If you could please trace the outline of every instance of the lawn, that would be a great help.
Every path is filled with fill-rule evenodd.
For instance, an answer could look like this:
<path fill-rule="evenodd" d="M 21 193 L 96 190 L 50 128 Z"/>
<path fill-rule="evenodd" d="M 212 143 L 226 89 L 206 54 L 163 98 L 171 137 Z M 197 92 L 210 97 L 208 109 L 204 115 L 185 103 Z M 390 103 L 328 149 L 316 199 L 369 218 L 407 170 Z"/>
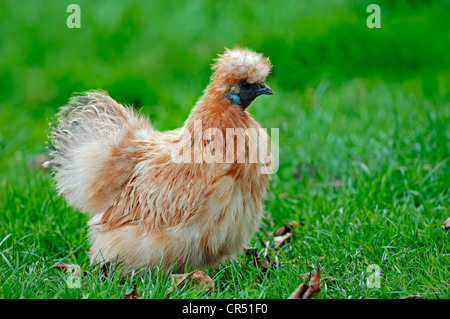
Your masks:
<path fill-rule="evenodd" d="M 209 1 L 167 3 L 162 1 L 97 2 L 77 1 L 81 9 L 81 29 L 69 29 L 66 25 L 68 1 L 5 1 L 0 3 L 0 239 L 0 298 L 123 298 L 135 283 L 142 298 L 287 298 L 303 280 L 298 277 L 320 266 L 322 274 L 335 279 L 334 283 L 322 279 L 323 286 L 316 299 L 357 298 L 399 298 L 416 294 L 428 298 L 450 298 L 450 233 L 440 228 L 443 222 L 450 216 L 450 151 L 450 32 L 447 14 L 450 8 L 446 1 L 379 1 L 381 12 L 381 29 L 369 29 L 366 24 L 368 1 L 330 1 L 307 3 L 296 1 L 239 2 Z M 215 281 L 214 290 L 207 292 L 197 286 L 174 289 L 170 295 L 165 294 L 171 283 L 170 276 L 155 270 L 120 280 L 120 270 L 104 276 L 90 271 L 87 253 L 87 216 L 69 207 L 54 191 L 51 174 L 38 167 L 36 156 L 45 152 L 46 136 L 52 117 L 73 93 L 93 89 L 104 89 L 119 102 L 131 104 L 151 119 L 153 125 L 160 130 L 173 129 L 181 126 L 209 80 L 211 64 L 216 55 L 234 44 L 252 48 L 271 58 L 274 68 L 266 82 L 275 92 L 274 96 L 258 98 L 248 110 L 264 128 L 279 128 L 279 169 L 272 177 L 264 207 L 264 222 L 249 244 L 261 255 L 266 253 L 275 266 L 263 275 L 244 252 L 218 266 L 202 269 Z M 68 274 L 51 268 L 61 262 L 78 265 L 85 271 L 80 289 L 67 284 Z M 276 249 L 270 232 L 293 220 L 292 240 Z M 374 275 L 373 267 L 379 270 L 379 288 L 367 284 Z"/>

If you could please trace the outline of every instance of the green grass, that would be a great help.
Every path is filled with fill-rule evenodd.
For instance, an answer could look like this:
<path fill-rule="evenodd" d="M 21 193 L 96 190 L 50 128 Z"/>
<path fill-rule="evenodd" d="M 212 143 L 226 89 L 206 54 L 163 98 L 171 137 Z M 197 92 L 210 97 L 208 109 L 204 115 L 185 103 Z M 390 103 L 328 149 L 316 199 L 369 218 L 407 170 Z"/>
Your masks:
<path fill-rule="evenodd" d="M 313 270 L 318 261 L 324 275 L 337 279 L 339 287 L 325 286 L 315 298 L 397 298 L 410 295 L 422 295 L 426 298 L 450 298 L 450 253 L 449 234 L 439 227 L 449 215 L 450 80 L 449 31 L 445 23 L 449 4 L 421 2 L 380 2 L 383 28 L 370 31 L 365 25 L 367 2 L 329 1 L 327 5 L 286 2 L 280 11 L 276 3 L 224 2 L 166 6 L 158 2 L 109 2 L 103 5 L 79 0 L 83 17 L 81 30 L 70 30 L 65 27 L 67 1 L 30 3 L 26 6 L 13 1 L 0 3 L 0 36 L 5 44 L 0 47 L 0 188 L 0 298 L 122 298 L 135 282 L 143 298 L 286 298 L 302 282 L 297 275 Z M 161 130 L 179 128 L 209 80 L 209 66 L 214 56 L 235 43 L 253 48 L 271 57 L 275 69 L 267 81 L 276 95 L 257 99 L 249 110 L 264 128 L 280 128 L 279 171 L 273 176 L 265 203 L 265 220 L 250 244 L 263 251 L 262 241 L 270 240 L 268 233 L 287 221 L 297 221 L 292 241 L 278 250 L 269 249 L 269 256 L 279 266 L 257 282 L 258 270 L 243 253 L 216 267 L 204 269 L 215 282 L 214 291 L 207 293 L 196 287 L 179 289 L 165 296 L 171 278 L 157 271 L 146 272 L 140 277 L 121 279 L 114 273 L 102 279 L 98 274 L 83 276 L 82 288 L 69 288 L 66 283 L 68 275 L 51 268 L 61 261 L 88 269 L 86 216 L 69 207 L 54 192 L 50 175 L 35 168 L 29 169 L 26 162 L 45 150 L 47 122 L 73 92 L 98 88 L 105 89 L 120 102 L 132 103 L 151 119 L 154 126 Z M 379 290 L 367 287 L 367 266 L 377 264 L 381 271 Z"/>

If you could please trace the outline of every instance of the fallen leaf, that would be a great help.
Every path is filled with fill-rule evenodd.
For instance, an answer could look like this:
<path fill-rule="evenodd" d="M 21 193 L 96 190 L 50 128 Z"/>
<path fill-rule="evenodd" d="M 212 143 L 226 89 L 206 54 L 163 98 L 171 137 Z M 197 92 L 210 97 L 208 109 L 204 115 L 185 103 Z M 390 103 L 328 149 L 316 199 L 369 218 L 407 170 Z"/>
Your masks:
<path fill-rule="evenodd" d="M 262 254 L 264 256 L 263 260 L 257 253 L 257 249 L 255 248 L 244 248 L 245 252 L 248 257 L 252 258 L 253 265 L 260 268 L 260 273 L 264 274 L 265 275 L 268 269 L 275 269 L 276 267 L 275 263 L 271 263 L 271 261 L 268 255 L 267 254 L 267 249 L 265 250 L 266 252 Z M 257 274 L 256 278 L 259 283 L 260 281 L 260 275 L 261 274 Z"/>
<path fill-rule="evenodd" d="M 282 236 L 288 233 L 292 233 L 293 228 L 294 228 L 297 223 L 296 221 L 290 221 L 292 222 L 287 222 L 282 226 L 278 229 L 274 231 L 274 235 L 277 236 Z"/>
<path fill-rule="evenodd" d="M 321 275 L 321 271 L 319 266 L 317 263 L 316 271 L 312 274 L 309 286 L 307 283 L 301 283 L 295 290 L 287 299 L 310 299 L 316 295 L 320 291 L 322 286 L 320 282 Z M 304 280 L 308 279 L 311 273 L 305 273 L 298 276 Z M 303 275 L 303 279 L 302 276 Z"/>
<path fill-rule="evenodd" d="M 418 296 L 404 296 L 399 299 L 425 299 L 424 296 L 416 295 Z"/>
<path fill-rule="evenodd" d="M 302 297 L 302 299 L 310 299 L 315 296 L 318 292 L 320 292 L 322 286 L 320 282 L 320 279 L 321 273 L 319 265 L 317 264 L 316 272 L 312 275 L 309 287 L 308 288 L 305 292 Z"/>
<path fill-rule="evenodd" d="M 261 269 L 260 267 L 260 274 L 258 274 L 257 274 L 256 278 L 258 282 L 262 282 L 261 281 L 260 275 L 261 273 L 263 277 L 264 277 L 268 270 L 271 269 L 276 269 L 276 264 L 271 262 L 270 257 L 269 259 L 268 255 L 265 255 L 264 259 L 261 261 L 262 260 L 258 257 L 259 258 Z M 269 277 L 269 274 L 268 275 Z"/>
<path fill-rule="evenodd" d="M 280 247 L 281 246 L 286 242 L 290 242 L 292 235 L 292 234 L 293 233 L 289 232 L 283 235 L 274 237 L 274 240 L 276 247 Z"/>
<path fill-rule="evenodd" d="M 170 274 L 172 282 L 171 285 L 166 292 L 166 295 L 171 293 L 174 286 L 179 288 L 189 283 L 202 286 L 204 288 L 208 291 L 212 291 L 214 287 L 214 283 L 210 277 L 204 271 L 200 270 L 196 270 L 189 273 L 183 274 Z"/>
<path fill-rule="evenodd" d="M 299 279 L 300 277 L 303 281 L 304 282 L 310 281 L 309 280 L 309 279 L 311 276 L 311 272 L 307 272 L 309 273 L 299 274 Z"/>
<path fill-rule="evenodd" d="M 335 285 L 339 286 L 339 282 L 338 284 L 337 279 L 329 277 L 325 275 L 323 277 L 323 281 L 327 283 L 327 284 L 331 286 Z"/>
<path fill-rule="evenodd" d="M 326 276 L 328 275 L 323 275 L 322 278 L 323 281 L 330 285 L 339 285 L 337 281 L 337 279 Z M 307 282 L 311 276 L 311 272 L 307 272 L 309 273 L 299 274 L 299 278 L 303 280 L 303 282 Z"/>
<path fill-rule="evenodd" d="M 290 299 L 301 299 L 301 297 L 309 286 L 303 283 L 298 287 L 294 290 L 294 292 L 287 298 Z"/>
<path fill-rule="evenodd" d="M 442 227 L 441 225 L 441 229 L 445 230 L 449 230 L 450 228 L 450 218 L 449 218 L 444 221 Z"/>
<path fill-rule="evenodd" d="M 271 266 L 271 262 L 268 256 L 266 255 L 263 260 L 262 262 L 261 269 L 260 269 L 263 274 L 265 274 L 267 271 Z"/>
<path fill-rule="evenodd" d="M 292 233 L 293 228 L 297 225 L 297 222 L 295 221 L 290 221 L 292 222 L 287 222 L 282 225 L 282 226 L 275 230 L 274 231 L 266 232 L 268 236 L 282 236 L 290 232 Z"/>
<path fill-rule="evenodd" d="M 63 262 L 60 262 L 60 263 L 52 267 L 53 268 L 64 272 L 68 272 L 71 268 L 71 266 L 70 265 Z"/>
<path fill-rule="evenodd" d="M 255 248 L 244 248 L 245 254 L 252 259 L 253 264 L 258 267 L 262 264 L 261 260 L 257 253 L 257 249 Z"/>
<path fill-rule="evenodd" d="M 310 283 L 311 286 L 322 286 L 320 282 L 321 272 L 319 265 L 317 264 L 316 270 L 314 274 L 312 275 Z"/>
<path fill-rule="evenodd" d="M 268 256 L 266 255 L 261 263 L 261 268 L 259 271 L 261 272 L 256 275 L 256 280 L 257 282 L 261 282 L 262 280 L 260 276 L 262 273 L 262 277 L 264 277 L 266 274 L 268 268 L 269 270 L 270 264 L 270 260 Z M 260 259 L 259 259 L 260 261 L 262 260 Z"/>
<path fill-rule="evenodd" d="M 139 294 L 136 285 L 133 285 L 133 287 L 130 291 L 125 294 L 124 299 L 142 299 L 142 298 Z"/>

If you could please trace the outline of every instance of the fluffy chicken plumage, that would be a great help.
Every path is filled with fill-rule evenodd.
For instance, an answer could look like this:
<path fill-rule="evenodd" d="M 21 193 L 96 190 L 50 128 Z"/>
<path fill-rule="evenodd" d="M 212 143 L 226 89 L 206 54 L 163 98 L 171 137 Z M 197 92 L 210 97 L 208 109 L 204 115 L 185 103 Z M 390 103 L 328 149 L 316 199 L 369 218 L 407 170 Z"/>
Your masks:
<path fill-rule="evenodd" d="M 51 161 L 47 164 L 53 167 L 57 191 L 64 196 L 69 204 L 91 215 L 89 235 L 92 246 L 89 252 L 91 263 L 116 262 L 123 266 L 126 272 L 143 267 L 168 269 L 175 266 L 178 271 L 191 270 L 198 267 L 216 264 L 242 250 L 259 226 L 262 212 L 262 201 L 270 175 L 261 173 L 260 156 L 256 162 L 249 161 L 249 146 L 256 142 L 259 149 L 269 140 L 264 131 L 259 131 L 258 141 L 253 137 L 246 138 L 245 129 L 259 130 L 260 126 L 244 108 L 259 94 L 273 94 L 264 82 L 271 68 L 270 60 L 250 50 L 235 48 L 219 56 L 214 65 L 210 83 L 180 130 L 159 132 L 152 128 L 148 121 L 101 92 L 90 92 L 71 98 L 67 106 L 62 107 L 50 135 Z M 245 141 L 245 154 L 241 162 L 236 155 L 232 162 L 210 161 L 203 151 L 211 139 L 194 137 L 197 123 L 203 134 L 214 128 L 226 136 L 226 128 L 236 128 L 236 139 Z M 173 160 L 173 154 L 182 146 L 188 149 L 191 162 Z M 235 152 L 235 145 L 227 138 L 218 144 L 224 149 Z"/>

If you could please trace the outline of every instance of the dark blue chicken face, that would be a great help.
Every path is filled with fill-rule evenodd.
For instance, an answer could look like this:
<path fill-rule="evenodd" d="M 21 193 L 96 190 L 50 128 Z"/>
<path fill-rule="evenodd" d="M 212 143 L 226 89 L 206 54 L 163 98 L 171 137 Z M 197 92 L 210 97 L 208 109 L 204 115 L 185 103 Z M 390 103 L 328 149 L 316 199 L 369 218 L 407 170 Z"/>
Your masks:
<path fill-rule="evenodd" d="M 243 80 L 238 83 L 234 85 L 229 89 L 227 94 L 227 98 L 231 103 L 239 105 L 244 109 L 246 109 L 254 99 L 260 95 L 273 95 L 273 91 L 263 82 L 257 83 L 250 83 L 245 80 Z"/>

